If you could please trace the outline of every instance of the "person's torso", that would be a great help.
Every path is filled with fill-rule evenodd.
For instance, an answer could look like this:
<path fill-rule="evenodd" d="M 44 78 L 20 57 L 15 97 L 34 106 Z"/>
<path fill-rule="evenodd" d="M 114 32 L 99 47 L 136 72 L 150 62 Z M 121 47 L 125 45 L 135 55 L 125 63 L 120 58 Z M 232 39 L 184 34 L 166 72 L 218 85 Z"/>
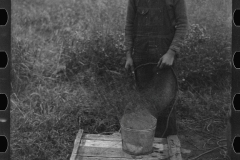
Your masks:
<path fill-rule="evenodd" d="M 135 0 L 136 10 L 134 25 L 135 34 L 138 35 L 146 35 L 146 34 L 151 36 L 151 34 L 154 35 L 168 35 L 174 32 L 175 29 L 174 24 L 174 19 L 173 14 L 171 14 L 173 8 L 169 0 Z"/>
<path fill-rule="evenodd" d="M 135 0 L 136 9 L 136 13 L 134 23 L 134 33 L 135 35 L 133 47 L 134 49 L 134 61 L 137 65 L 140 64 L 150 62 L 154 62 L 158 61 L 159 57 L 166 53 L 169 48 L 175 33 L 175 28 L 172 24 L 171 18 L 168 13 L 168 9 L 167 5 L 166 0 Z"/>

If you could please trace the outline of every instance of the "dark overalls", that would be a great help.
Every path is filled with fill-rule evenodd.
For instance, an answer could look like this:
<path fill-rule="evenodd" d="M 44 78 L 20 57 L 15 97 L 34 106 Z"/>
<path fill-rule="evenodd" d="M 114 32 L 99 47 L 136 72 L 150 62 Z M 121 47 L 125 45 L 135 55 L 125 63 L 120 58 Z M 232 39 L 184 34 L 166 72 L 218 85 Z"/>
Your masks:
<path fill-rule="evenodd" d="M 134 26 L 135 36 L 133 46 L 134 51 L 132 56 L 135 68 L 142 64 L 150 63 L 157 63 L 162 56 L 167 52 L 169 48 L 174 36 L 175 30 L 174 26 L 172 26 L 167 10 L 166 0 L 136 0 L 135 2 L 137 10 L 135 17 Z M 172 106 L 171 106 L 164 109 L 157 118 L 158 119 L 157 124 L 155 137 L 161 137 L 165 138 L 169 135 L 176 135 L 177 133 L 176 123 L 175 108 L 173 109 L 169 118 L 167 130 L 166 128 L 168 116 L 171 110 Z"/>

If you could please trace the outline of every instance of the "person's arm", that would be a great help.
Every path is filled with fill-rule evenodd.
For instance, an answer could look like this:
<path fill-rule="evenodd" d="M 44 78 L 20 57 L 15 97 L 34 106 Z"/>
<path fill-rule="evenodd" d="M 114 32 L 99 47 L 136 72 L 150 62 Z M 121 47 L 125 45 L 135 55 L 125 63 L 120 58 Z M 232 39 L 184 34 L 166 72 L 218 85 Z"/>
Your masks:
<path fill-rule="evenodd" d="M 130 66 L 132 71 L 133 71 L 133 64 L 132 55 L 133 49 L 134 31 L 134 27 L 135 11 L 136 9 L 135 4 L 135 0 L 128 0 L 127 14 L 126 18 L 125 31 L 125 40 L 124 42 L 126 54 L 126 62 L 125 67 L 127 70 Z"/>
<path fill-rule="evenodd" d="M 169 49 L 166 54 L 165 54 L 159 59 L 158 66 L 161 68 L 165 66 L 172 66 L 176 57 L 178 57 L 178 54 L 180 51 L 181 46 L 187 32 L 188 28 L 188 23 L 186 5 L 185 0 L 172 0 L 173 4 L 175 19 L 175 28 L 176 28 L 174 37 Z"/>
<path fill-rule="evenodd" d="M 173 5 L 175 17 L 175 28 L 176 28 L 174 37 L 172 42 L 170 46 L 170 49 L 174 51 L 177 55 L 180 51 L 181 44 L 184 39 L 188 29 L 188 22 L 187 13 L 186 4 L 185 0 L 173 0 Z"/>
<path fill-rule="evenodd" d="M 135 4 L 135 0 L 128 0 L 127 14 L 126 18 L 125 31 L 125 51 L 128 53 L 132 53 L 133 49 L 134 30 L 134 26 L 135 12 L 136 9 Z"/>

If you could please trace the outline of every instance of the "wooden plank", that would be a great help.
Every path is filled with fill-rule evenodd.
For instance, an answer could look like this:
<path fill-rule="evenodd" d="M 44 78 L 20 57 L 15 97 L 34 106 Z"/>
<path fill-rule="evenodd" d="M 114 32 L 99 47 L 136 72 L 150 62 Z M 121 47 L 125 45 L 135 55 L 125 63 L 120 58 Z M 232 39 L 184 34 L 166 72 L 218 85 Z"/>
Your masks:
<path fill-rule="evenodd" d="M 83 139 L 80 145 L 82 147 L 90 147 L 105 148 L 120 148 L 121 150 L 122 146 L 122 142 L 120 141 L 114 141 L 98 140 L 87 140 Z"/>
<path fill-rule="evenodd" d="M 87 147 L 83 145 L 85 144 L 81 144 L 81 146 L 78 151 L 78 155 L 85 157 L 101 157 L 118 158 L 129 158 L 130 155 L 122 151 L 122 148 L 118 147 L 119 148 L 112 148 L 114 147 L 107 148 L 91 147 Z M 152 159 L 156 159 L 156 158 L 160 159 L 164 159 L 168 157 L 169 157 L 168 151 L 167 149 L 167 145 L 165 144 L 164 146 L 161 144 L 156 144 L 159 145 L 154 147 L 154 152 L 151 154 L 142 157 L 152 157 Z M 161 148 L 156 148 L 160 146 L 162 146 Z"/>
<path fill-rule="evenodd" d="M 167 158 L 163 159 L 156 157 L 149 157 L 151 156 L 144 157 L 140 156 L 136 157 L 129 157 L 131 158 L 123 157 L 119 158 L 113 157 L 84 157 L 86 156 L 82 157 L 81 155 L 77 155 L 77 156 L 76 160 L 137 160 L 135 159 L 140 160 L 170 160 Z"/>
<path fill-rule="evenodd" d="M 82 139 L 91 140 L 100 140 L 104 141 L 102 140 L 111 141 L 121 141 L 121 134 L 120 136 L 114 135 L 107 135 L 93 134 L 84 134 L 82 138 Z"/>
<path fill-rule="evenodd" d="M 81 139 L 83 134 L 83 130 L 81 129 L 80 129 L 77 134 L 76 138 L 74 142 L 74 147 L 71 155 L 70 160 L 76 160 L 76 156 L 80 146 Z"/>
<path fill-rule="evenodd" d="M 181 151 L 181 147 L 180 140 L 179 140 L 177 135 L 170 135 L 172 136 L 168 136 L 167 139 L 168 143 L 169 151 L 170 160 L 182 160 Z"/>
<path fill-rule="evenodd" d="M 121 134 L 116 133 L 118 134 L 108 135 L 92 134 L 84 134 L 82 138 L 82 139 L 95 140 L 105 140 L 110 141 L 108 140 L 115 141 L 122 141 L 121 138 Z M 154 138 L 154 142 L 158 143 L 162 143 L 163 142 L 167 140 L 164 138 Z"/>
<path fill-rule="evenodd" d="M 97 140 L 90 140 L 82 139 L 81 142 L 80 146 L 83 147 L 90 147 L 105 148 L 120 148 L 121 150 L 122 146 L 122 141 L 113 141 Z M 153 143 L 153 147 L 158 150 L 162 151 L 163 150 L 167 150 L 168 148 L 168 147 L 165 143 L 165 145 L 161 143 Z"/>

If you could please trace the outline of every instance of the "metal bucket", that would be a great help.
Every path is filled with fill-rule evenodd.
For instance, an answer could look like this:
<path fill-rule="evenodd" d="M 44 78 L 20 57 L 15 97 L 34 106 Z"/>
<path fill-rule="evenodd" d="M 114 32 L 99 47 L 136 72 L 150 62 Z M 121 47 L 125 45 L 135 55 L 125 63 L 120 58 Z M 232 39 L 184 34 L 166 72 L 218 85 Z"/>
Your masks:
<path fill-rule="evenodd" d="M 152 153 L 153 149 L 153 146 L 155 131 L 157 119 L 156 118 L 152 116 L 153 117 L 155 122 L 154 127 L 153 127 L 149 129 L 140 130 L 128 128 L 124 127 L 121 123 L 121 131 L 122 143 L 122 147 L 123 151 L 129 154 L 134 155 L 143 155 Z"/>

